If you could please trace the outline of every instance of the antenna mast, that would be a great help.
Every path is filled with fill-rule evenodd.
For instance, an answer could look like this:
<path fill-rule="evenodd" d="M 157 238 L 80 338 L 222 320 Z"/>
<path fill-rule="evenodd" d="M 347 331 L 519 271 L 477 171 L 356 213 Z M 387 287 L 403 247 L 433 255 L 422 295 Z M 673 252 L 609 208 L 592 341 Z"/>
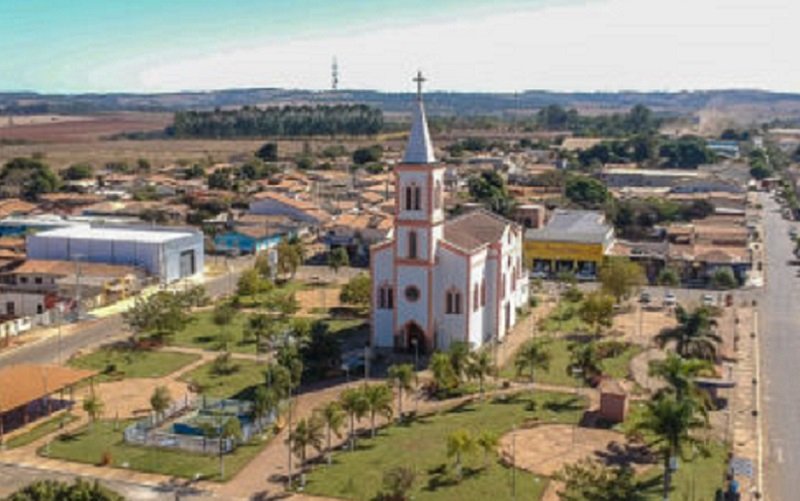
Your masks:
<path fill-rule="evenodd" d="M 337 92 L 339 81 L 339 75 L 337 58 L 334 55 L 332 65 L 332 90 Z"/>

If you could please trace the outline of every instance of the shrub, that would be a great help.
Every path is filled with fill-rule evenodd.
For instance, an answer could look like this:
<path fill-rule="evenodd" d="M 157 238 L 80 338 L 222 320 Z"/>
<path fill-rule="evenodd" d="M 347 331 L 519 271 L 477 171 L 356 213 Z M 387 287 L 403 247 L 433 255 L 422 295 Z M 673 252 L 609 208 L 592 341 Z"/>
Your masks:
<path fill-rule="evenodd" d="M 112 455 L 109 451 L 105 450 L 101 455 L 100 462 L 99 460 L 98 466 L 105 467 L 105 466 L 109 466 L 113 463 L 113 459 Z"/>

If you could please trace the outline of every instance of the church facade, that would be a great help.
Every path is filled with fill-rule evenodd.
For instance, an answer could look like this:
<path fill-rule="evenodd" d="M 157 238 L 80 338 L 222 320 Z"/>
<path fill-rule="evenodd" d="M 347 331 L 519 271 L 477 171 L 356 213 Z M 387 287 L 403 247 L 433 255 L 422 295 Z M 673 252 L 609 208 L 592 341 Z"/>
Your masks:
<path fill-rule="evenodd" d="M 449 219 L 445 215 L 443 193 L 445 168 L 436 161 L 427 125 L 421 92 L 422 78 L 419 74 L 415 111 L 410 134 L 403 160 L 394 170 L 396 190 L 394 226 L 390 238 L 371 247 L 372 306 L 371 311 L 371 345 L 376 348 L 391 348 L 397 350 L 412 350 L 417 346 L 423 352 L 447 349 L 454 341 L 465 341 L 475 348 L 507 334 L 516 321 L 516 309 L 524 305 L 528 298 L 528 283 L 522 260 L 523 232 L 520 226 L 488 211 L 477 210 Z"/>

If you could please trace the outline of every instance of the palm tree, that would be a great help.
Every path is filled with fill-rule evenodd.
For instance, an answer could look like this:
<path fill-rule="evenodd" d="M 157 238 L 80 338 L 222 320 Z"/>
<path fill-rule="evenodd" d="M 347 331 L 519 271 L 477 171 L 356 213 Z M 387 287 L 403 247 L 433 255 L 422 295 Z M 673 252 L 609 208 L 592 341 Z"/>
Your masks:
<path fill-rule="evenodd" d="M 586 343 L 573 343 L 569 346 L 570 356 L 570 362 L 567 367 L 567 371 L 571 374 L 579 371 L 585 381 L 589 382 L 602 373 L 600 362 L 600 358 L 595 341 Z"/>
<path fill-rule="evenodd" d="M 447 450 L 447 456 L 456 458 L 454 466 L 456 471 L 457 478 L 461 480 L 462 472 L 462 461 L 463 455 L 467 454 L 473 451 L 475 447 L 475 441 L 468 431 L 463 429 L 459 429 L 447 436 L 446 446 Z"/>
<path fill-rule="evenodd" d="M 349 433 L 350 449 L 354 451 L 355 443 L 355 419 L 359 420 L 365 416 L 369 408 L 365 397 L 365 393 L 362 389 L 350 388 L 345 390 L 340 394 L 339 401 L 343 410 L 347 413 L 349 420 Z"/>
<path fill-rule="evenodd" d="M 489 462 L 488 461 L 489 455 L 495 450 L 499 443 L 499 438 L 497 434 L 488 430 L 483 430 L 478 436 L 476 440 L 477 446 L 483 451 L 484 459 L 484 468 L 488 467 Z"/>
<path fill-rule="evenodd" d="M 650 375 L 662 378 L 668 384 L 667 388 L 661 390 L 662 394 L 667 392 L 675 395 L 678 400 L 689 398 L 694 399 L 703 404 L 704 409 L 709 402 L 707 394 L 698 388 L 694 380 L 701 375 L 713 373 L 713 364 L 707 360 L 693 359 L 684 359 L 670 352 L 665 360 L 652 362 L 649 371 Z"/>
<path fill-rule="evenodd" d="M 435 386 L 436 384 L 437 389 L 449 389 L 455 387 L 458 381 L 452 365 L 450 356 L 447 353 L 437 352 L 430 357 L 429 368 L 433 375 Z"/>
<path fill-rule="evenodd" d="M 683 307 L 679 306 L 676 309 L 676 316 L 678 323 L 676 327 L 665 329 L 656 336 L 655 340 L 661 347 L 670 342 L 674 342 L 676 351 L 683 358 L 698 358 L 706 360 L 716 360 L 718 345 L 722 342 L 722 338 L 713 331 L 716 324 L 709 309 L 705 307 L 698 308 L 691 312 L 687 312 Z"/>
<path fill-rule="evenodd" d="M 689 399 L 679 400 L 673 395 L 664 395 L 647 402 L 640 419 L 634 423 L 631 433 L 645 434 L 654 438 L 648 445 L 657 447 L 663 458 L 664 470 L 663 493 L 663 499 L 668 499 L 671 488 L 671 477 L 672 473 L 671 462 L 677 455 L 682 453 L 685 447 L 690 444 L 694 445 L 700 442 L 691 434 L 694 430 L 705 427 L 707 424 L 697 403 Z"/>
<path fill-rule="evenodd" d="M 393 411 L 392 404 L 393 395 L 390 387 L 383 384 L 364 386 L 364 396 L 370 416 L 371 437 L 375 437 L 376 430 L 375 423 L 376 414 L 381 414 L 390 419 Z"/>
<path fill-rule="evenodd" d="M 166 386 L 158 386 L 154 391 L 150 398 L 150 404 L 152 409 L 155 413 L 157 419 L 162 417 L 164 412 L 168 409 L 172 401 L 172 399 L 169 390 Z"/>
<path fill-rule="evenodd" d="M 536 369 L 548 370 L 550 365 L 551 355 L 548 348 L 550 338 L 539 338 L 526 341 L 517 353 L 514 362 L 517 374 L 522 375 L 528 371 L 530 384 L 533 384 L 534 378 L 534 373 Z"/>
<path fill-rule="evenodd" d="M 313 416 L 308 419 L 301 419 L 296 425 L 289 435 L 288 442 L 293 452 L 300 460 L 301 467 L 306 463 L 307 455 L 307 448 L 310 446 L 319 452 L 322 448 L 323 442 L 323 422 L 318 418 Z"/>
<path fill-rule="evenodd" d="M 337 438 L 342 436 L 340 431 L 345 419 L 345 413 L 342 408 L 342 406 L 339 402 L 333 401 L 317 409 L 317 415 L 326 428 L 326 455 L 327 463 L 330 465 L 332 461 L 332 434 L 336 434 Z"/>
<path fill-rule="evenodd" d="M 403 420 L 403 409 L 402 404 L 404 392 L 412 390 L 412 382 L 414 378 L 414 367 L 410 364 L 398 364 L 388 367 L 388 376 L 390 384 L 398 389 L 398 419 Z"/>
<path fill-rule="evenodd" d="M 93 393 L 84 399 L 82 406 L 83 409 L 88 415 L 92 424 L 103 414 L 104 404 L 100 398 Z"/>
<path fill-rule="evenodd" d="M 262 313 L 261 314 L 257 314 L 249 318 L 244 330 L 245 337 L 249 339 L 254 339 L 256 355 L 261 354 L 262 342 L 262 338 L 270 339 L 270 338 L 274 337 L 275 331 L 274 325 L 277 323 L 272 317 Z"/>
<path fill-rule="evenodd" d="M 478 352 L 473 353 L 470 359 L 467 369 L 467 373 L 468 377 L 478 379 L 479 383 L 479 388 L 481 399 L 484 397 L 485 383 L 486 377 L 495 373 L 495 366 L 492 357 L 488 351 L 483 350 Z"/>
<path fill-rule="evenodd" d="M 265 385 L 259 385 L 254 392 L 252 409 L 251 410 L 254 421 L 258 423 L 269 414 L 277 407 L 278 401 L 277 392 L 272 389 L 268 389 Z"/>
<path fill-rule="evenodd" d="M 458 383 L 461 383 L 462 378 L 465 374 L 469 363 L 470 353 L 470 345 L 463 341 L 458 341 L 450 344 L 448 351 L 448 354 L 453 371 Z"/>

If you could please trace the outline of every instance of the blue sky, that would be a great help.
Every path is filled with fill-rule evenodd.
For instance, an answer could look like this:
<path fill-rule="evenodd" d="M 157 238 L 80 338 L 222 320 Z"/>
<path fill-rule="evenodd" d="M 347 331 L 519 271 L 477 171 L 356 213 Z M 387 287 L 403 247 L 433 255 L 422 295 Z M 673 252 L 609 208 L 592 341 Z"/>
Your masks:
<path fill-rule="evenodd" d="M 401 0 L 0 0 L 0 90 L 33 90 L 45 92 L 154 91 L 260 86 L 321 89 L 329 86 L 331 57 L 338 56 L 342 87 L 411 91 L 410 75 L 419 67 L 430 76 L 430 86 L 436 89 L 502 91 L 530 89 L 577 90 L 671 90 L 734 87 L 800 91 L 800 74 L 794 52 L 800 41 L 794 22 L 800 15 L 800 6 L 791 0 Z"/>

